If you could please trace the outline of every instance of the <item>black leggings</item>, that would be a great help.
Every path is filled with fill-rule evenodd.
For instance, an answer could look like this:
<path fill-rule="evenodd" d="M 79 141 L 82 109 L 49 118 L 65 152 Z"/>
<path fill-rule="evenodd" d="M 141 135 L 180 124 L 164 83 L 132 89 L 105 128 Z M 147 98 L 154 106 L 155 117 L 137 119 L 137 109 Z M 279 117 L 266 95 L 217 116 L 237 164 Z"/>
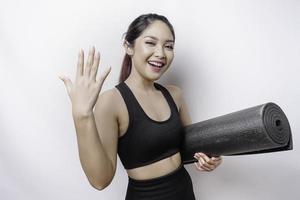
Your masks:
<path fill-rule="evenodd" d="M 190 176 L 182 164 L 179 168 L 168 174 L 156 178 L 144 180 L 136 180 L 128 177 L 128 183 L 126 196 L 126 200 L 195 200 L 192 182 Z"/>

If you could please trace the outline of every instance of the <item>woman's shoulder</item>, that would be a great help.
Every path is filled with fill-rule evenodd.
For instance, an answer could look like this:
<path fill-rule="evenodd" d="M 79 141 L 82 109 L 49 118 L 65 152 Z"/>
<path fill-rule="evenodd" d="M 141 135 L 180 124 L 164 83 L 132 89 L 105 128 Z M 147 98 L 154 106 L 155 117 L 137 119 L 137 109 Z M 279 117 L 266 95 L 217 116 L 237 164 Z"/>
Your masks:
<path fill-rule="evenodd" d="M 164 86 L 169 92 L 176 104 L 178 109 L 178 111 L 181 106 L 182 93 L 182 89 L 179 87 L 174 85 L 166 84 L 168 85 L 164 85 Z"/>
<path fill-rule="evenodd" d="M 118 96 L 118 91 L 116 87 L 103 91 L 100 95 L 100 97 L 105 98 L 117 98 Z"/>
<path fill-rule="evenodd" d="M 179 87 L 174 85 L 168 84 L 163 86 L 169 91 L 169 92 L 173 98 L 180 98 L 182 94 L 182 89 Z"/>
<path fill-rule="evenodd" d="M 102 92 L 101 93 L 98 97 L 98 99 L 96 103 L 95 107 L 102 107 L 104 109 L 112 111 L 117 111 L 118 109 L 118 105 L 120 105 L 120 103 L 121 99 L 119 94 L 116 88 L 112 88 L 107 90 L 106 90 Z"/>
<path fill-rule="evenodd" d="M 186 126 L 191 124 L 192 122 L 190 115 L 188 111 L 188 108 L 186 103 L 185 102 L 183 95 L 183 91 L 179 87 L 172 85 L 166 85 L 165 87 L 169 90 L 171 94 L 174 99 L 179 111 L 181 120 L 183 125 Z"/>

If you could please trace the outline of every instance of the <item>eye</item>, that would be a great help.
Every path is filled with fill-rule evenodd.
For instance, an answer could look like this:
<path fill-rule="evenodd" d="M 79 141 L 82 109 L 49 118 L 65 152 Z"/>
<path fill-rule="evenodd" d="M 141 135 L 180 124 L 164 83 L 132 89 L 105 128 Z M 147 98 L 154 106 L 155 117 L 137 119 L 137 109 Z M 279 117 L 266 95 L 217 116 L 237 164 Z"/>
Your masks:
<path fill-rule="evenodd" d="M 166 45 L 165 47 L 170 50 L 173 50 L 174 49 L 173 45 Z"/>
<path fill-rule="evenodd" d="M 150 41 L 146 41 L 145 43 L 151 46 L 154 46 L 155 44 L 155 43 Z"/>

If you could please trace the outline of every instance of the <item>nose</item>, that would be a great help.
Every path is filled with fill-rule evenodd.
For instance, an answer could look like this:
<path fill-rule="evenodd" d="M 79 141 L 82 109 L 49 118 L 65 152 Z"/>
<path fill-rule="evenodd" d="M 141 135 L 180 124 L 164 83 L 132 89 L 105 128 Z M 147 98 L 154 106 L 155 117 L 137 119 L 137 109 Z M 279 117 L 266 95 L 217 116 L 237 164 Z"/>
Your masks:
<path fill-rule="evenodd" d="M 162 46 L 158 45 L 156 49 L 155 50 L 155 57 L 162 59 L 165 59 L 166 57 L 164 49 Z"/>

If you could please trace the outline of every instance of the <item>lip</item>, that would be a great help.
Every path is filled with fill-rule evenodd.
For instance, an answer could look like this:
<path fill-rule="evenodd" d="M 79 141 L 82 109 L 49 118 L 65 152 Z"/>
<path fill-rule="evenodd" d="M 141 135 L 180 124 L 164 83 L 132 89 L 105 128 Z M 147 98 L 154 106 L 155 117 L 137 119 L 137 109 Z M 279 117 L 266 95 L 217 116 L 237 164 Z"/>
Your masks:
<path fill-rule="evenodd" d="M 156 62 L 162 64 L 164 66 L 166 63 L 160 60 L 161 61 L 153 60 L 149 60 L 148 63 L 151 62 Z"/>
<path fill-rule="evenodd" d="M 152 71 L 156 73 L 159 73 L 162 69 L 163 68 L 154 67 L 150 65 L 149 65 Z"/>
<path fill-rule="evenodd" d="M 151 70 L 152 71 L 156 73 L 159 73 L 163 70 L 164 66 L 160 68 L 156 67 L 153 66 L 148 63 L 147 62 L 147 67 L 148 65 Z"/>

